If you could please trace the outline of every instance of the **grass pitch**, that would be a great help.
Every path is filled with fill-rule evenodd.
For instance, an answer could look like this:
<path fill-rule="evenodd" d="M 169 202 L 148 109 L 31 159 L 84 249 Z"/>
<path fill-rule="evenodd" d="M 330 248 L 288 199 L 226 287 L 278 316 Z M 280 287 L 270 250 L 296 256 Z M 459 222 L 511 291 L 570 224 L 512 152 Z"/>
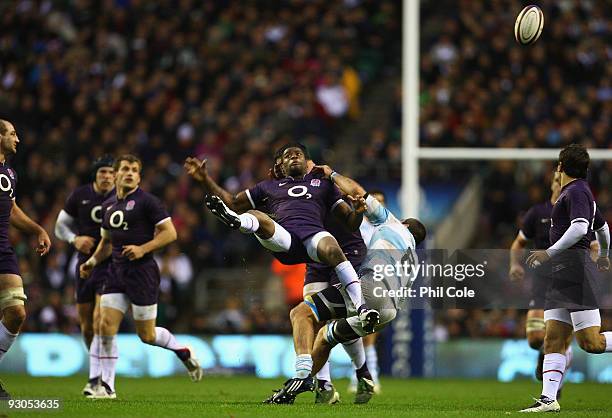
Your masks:
<path fill-rule="evenodd" d="M 39 378 L 5 374 L 3 381 L 15 399 L 46 399 L 57 398 L 62 400 L 62 409 L 58 411 L 9 411 L 4 405 L 0 410 L 0 416 L 39 417 L 51 416 L 74 417 L 244 417 L 364 417 L 437 416 L 468 417 L 516 415 L 515 411 L 531 404 L 531 397 L 540 394 L 540 382 L 523 381 L 508 383 L 478 380 L 459 380 L 383 379 L 383 393 L 374 397 L 368 405 L 352 405 L 353 395 L 346 393 L 347 380 L 341 380 L 334 382 L 341 393 L 342 403 L 335 405 L 314 405 L 312 393 L 301 394 L 294 405 L 262 405 L 261 401 L 270 394 L 272 389 L 280 387 L 282 380 L 269 380 L 252 377 L 206 377 L 198 384 L 191 383 L 187 377 L 159 378 L 117 378 L 118 400 L 88 400 L 79 395 L 85 381 L 84 377 L 54 378 Z M 587 383 L 578 385 L 567 384 L 561 401 L 562 413 L 567 416 L 606 417 L 612 414 L 611 385 Z"/>

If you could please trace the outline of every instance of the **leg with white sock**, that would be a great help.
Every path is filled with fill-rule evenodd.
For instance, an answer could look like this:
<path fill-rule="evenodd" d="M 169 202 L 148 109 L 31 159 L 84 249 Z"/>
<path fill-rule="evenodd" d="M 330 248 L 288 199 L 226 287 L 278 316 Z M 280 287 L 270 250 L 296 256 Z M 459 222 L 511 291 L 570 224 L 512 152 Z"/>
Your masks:
<path fill-rule="evenodd" d="M 9 350 L 13 344 L 16 339 L 18 334 L 9 331 L 4 323 L 4 321 L 0 321 L 0 362 L 4 356 Z"/>
<path fill-rule="evenodd" d="M 100 390 L 92 397 L 97 398 L 115 398 L 115 376 L 116 364 L 119 358 L 116 335 L 125 312 L 127 308 L 124 303 L 124 295 L 120 294 L 103 295 L 101 300 L 100 319 L 100 335 L 98 336 L 99 346 Z M 115 306 L 114 308 L 109 306 Z"/>
<path fill-rule="evenodd" d="M 566 370 L 567 360 L 565 355 L 568 342 L 571 337 L 573 330 L 572 326 L 565 322 L 557 320 L 548 320 L 546 323 L 546 333 L 544 343 L 543 382 L 542 396 L 550 400 L 556 400 L 558 392 Z"/>
<path fill-rule="evenodd" d="M 134 315 L 136 331 L 142 342 L 151 345 L 157 346 L 174 352 L 178 358 L 182 361 L 188 372 L 190 378 L 193 382 L 197 382 L 201 380 L 203 376 L 203 372 L 196 358 L 192 355 L 191 350 L 187 347 L 178 343 L 175 336 L 167 329 L 162 327 L 156 327 L 157 305 L 142 306 L 132 305 L 133 315 Z"/>
<path fill-rule="evenodd" d="M 96 295 L 94 311 L 93 312 L 93 338 L 89 350 L 90 358 L 89 367 L 89 380 L 92 384 L 98 381 L 101 375 L 100 354 L 100 350 L 101 342 L 100 338 L 101 326 L 100 301 L 100 295 Z"/>
<path fill-rule="evenodd" d="M 352 265 L 347 259 L 335 238 L 326 231 L 322 231 L 305 241 L 306 248 L 311 259 L 333 267 L 337 276 L 339 281 L 345 290 L 351 301 L 358 311 L 364 306 L 360 281 L 356 271 Z"/>

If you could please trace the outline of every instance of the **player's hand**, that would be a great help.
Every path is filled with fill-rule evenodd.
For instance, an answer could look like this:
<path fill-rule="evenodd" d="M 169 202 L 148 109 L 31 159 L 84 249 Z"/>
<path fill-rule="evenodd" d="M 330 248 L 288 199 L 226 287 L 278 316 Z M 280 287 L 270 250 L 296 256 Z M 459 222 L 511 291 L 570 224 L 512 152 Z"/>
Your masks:
<path fill-rule="evenodd" d="M 141 258 L 145 255 L 145 251 L 143 250 L 141 246 L 133 245 L 125 245 L 127 246 L 123 246 L 122 255 L 127 257 L 130 261 L 133 261 Z"/>
<path fill-rule="evenodd" d="M 37 237 L 38 243 L 38 245 L 36 249 L 36 252 L 41 256 L 47 255 L 51 247 L 51 242 L 49 236 L 46 231 L 42 230 L 41 230 Z"/>
<path fill-rule="evenodd" d="M 205 179 L 208 173 L 206 168 L 207 160 L 205 159 L 201 161 L 197 158 L 193 157 L 187 157 L 184 163 L 184 168 L 188 174 L 196 180 L 201 182 Z"/>
<path fill-rule="evenodd" d="M 80 252 L 87 255 L 91 253 L 94 248 L 95 242 L 95 238 L 88 236 L 84 235 L 75 237 L 74 243 L 74 247 Z"/>
<path fill-rule="evenodd" d="M 311 173 L 315 173 L 322 174 L 325 178 L 329 178 L 333 172 L 332 168 L 326 165 L 317 165 L 312 168 Z"/>
<path fill-rule="evenodd" d="M 79 268 L 79 275 L 81 279 L 86 279 L 90 276 L 92 271 L 93 271 L 94 266 L 92 264 L 82 263 Z"/>
<path fill-rule="evenodd" d="M 367 209 L 367 205 L 365 199 L 361 196 L 357 196 L 347 195 L 347 197 L 351 204 L 355 213 L 360 214 L 364 213 Z"/>
<path fill-rule="evenodd" d="M 539 250 L 537 251 L 532 251 L 530 255 L 528 257 L 526 261 L 527 265 L 532 268 L 535 268 L 546 262 L 550 260 L 550 256 L 548 254 L 545 250 Z"/>
<path fill-rule="evenodd" d="M 603 272 L 605 271 L 609 271 L 610 269 L 610 261 L 609 257 L 605 256 L 599 256 L 596 262 L 597 264 L 598 270 Z"/>
<path fill-rule="evenodd" d="M 525 271 L 523 267 L 519 264 L 512 264 L 509 271 L 509 276 L 512 282 L 519 282 L 523 280 L 524 279 Z"/>

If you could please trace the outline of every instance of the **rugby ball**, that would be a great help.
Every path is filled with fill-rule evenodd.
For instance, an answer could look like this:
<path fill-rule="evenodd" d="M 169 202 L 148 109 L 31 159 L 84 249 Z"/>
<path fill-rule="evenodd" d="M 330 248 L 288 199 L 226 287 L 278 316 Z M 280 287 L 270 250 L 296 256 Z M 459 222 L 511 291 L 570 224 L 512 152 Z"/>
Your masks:
<path fill-rule="evenodd" d="M 516 19 L 514 31 L 516 41 L 522 45 L 526 45 L 534 43 L 541 35 L 544 23 L 544 17 L 541 9 L 537 6 L 533 5 L 529 5 L 520 12 Z"/>

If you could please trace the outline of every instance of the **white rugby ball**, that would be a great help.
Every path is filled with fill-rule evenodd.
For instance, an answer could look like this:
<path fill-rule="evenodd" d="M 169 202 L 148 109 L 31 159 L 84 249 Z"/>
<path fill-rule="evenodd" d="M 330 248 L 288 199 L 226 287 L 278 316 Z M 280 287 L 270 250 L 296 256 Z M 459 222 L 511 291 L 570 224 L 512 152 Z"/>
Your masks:
<path fill-rule="evenodd" d="M 516 19 L 514 31 L 516 41 L 522 45 L 526 45 L 534 43 L 541 35 L 544 23 L 544 18 L 542 10 L 537 6 L 533 5 L 529 5 L 520 12 Z"/>

